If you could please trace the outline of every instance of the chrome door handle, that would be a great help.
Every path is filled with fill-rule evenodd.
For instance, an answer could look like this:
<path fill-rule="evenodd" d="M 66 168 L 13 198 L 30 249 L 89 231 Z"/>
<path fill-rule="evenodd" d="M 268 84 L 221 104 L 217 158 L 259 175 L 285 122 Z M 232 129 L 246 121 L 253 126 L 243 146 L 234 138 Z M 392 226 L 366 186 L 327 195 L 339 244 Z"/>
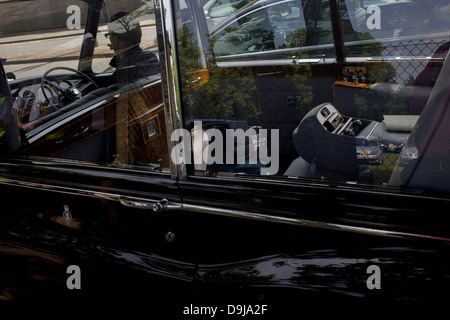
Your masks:
<path fill-rule="evenodd" d="M 119 200 L 119 202 L 123 205 L 127 207 L 139 209 L 143 209 L 152 210 L 153 208 L 154 203 L 152 202 L 143 201 L 135 199 L 125 198 L 120 197 Z"/>
<path fill-rule="evenodd" d="M 119 202 L 124 206 L 137 209 L 141 209 L 152 210 L 155 212 L 159 212 L 177 210 L 182 210 L 183 206 L 179 204 L 170 204 L 167 199 L 163 199 L 160 201 L 154 202 L 137 199 L 128 198 L 120 197 Z"/>
<path fill-rule="evenodd" d="M 186 80 L 186 84 L 192 84 L 200 82 L 202 79 L 202 77 L 197 77 L 197 79 L 193 80 Z"/>
<path fill-rule="evenodd" d="M 154 204 L 153 205 L 153 211 L 156 212 L 168 211 L 177 210 L 183 210 L 183 205 L 177 204 L 170 204 L 168 200 L 166 199 L 164 199 Z"/>

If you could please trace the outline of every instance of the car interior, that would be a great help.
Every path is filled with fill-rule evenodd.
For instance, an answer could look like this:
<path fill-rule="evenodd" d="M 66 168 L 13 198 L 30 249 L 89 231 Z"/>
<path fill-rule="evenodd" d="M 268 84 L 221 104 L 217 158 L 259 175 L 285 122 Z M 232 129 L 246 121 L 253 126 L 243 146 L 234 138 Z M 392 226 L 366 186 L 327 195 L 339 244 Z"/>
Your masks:
<path fill-rule="evenodd" d="M 210 82 L 195 89 L 185 91 L 185 123 L 191 123 L 196 119 L 203 119 L 207 116 L 219 119 L 235 118 L 246 121 L 246 126 L 279 130 L 280 169 L 278 174 L 292 178 L 328 180 L 388 187 L 413 187 L 406 178 L 395 179 L 402 170 L 405 177 L 416 170 L 409 170 L 424 154 L 414 145 L 417 129 L 426 113 L 421 109 L 443 108 L 441 104 L 432 106 L 433 96 L 438 93 L 435 84 L 448 54 L 448 29 L 440 28 L 438 33 L 429 33 L 433 26 L 425 25 L 414 30 L 403 28 L 407 23 L 405 13 L 417 10 L 421 3 L 414 1 L 385 1 L 380 4 L 382 29 L 372 28 L 367 21 L 375 13 L 368 9 L 377 1 L 340 1 L 343 37 L 346 52 L 343 61 L 332 60 L 337 53 L 330 53 L 329 48 L 335 45 L 331 25 L 331 13 L 328 1 L 282 2 L 293 9 L 297 3 L 302 3 L 299 18 L 304 20 L 291 28 L 290 24 L 277 24 L 274 11 L 283 14 L 283 6 L 277 2 L 266 4 L 255 1 L 253 12 L 250 4 L 243 10 L 234 12 L 229 18 L 211 30 L 211 49 L 218 63 L 209 69 Z M 293 48 L 276 45 L 282 26 L 285 27 L 283 39 L 291 39 L 288 34 L 301 36 L 302 41 L 293 42 Z M 208 175 L 226 175 L 230 168 L 207 166 L 204 172 Z M 235 99 L 230 99 L 231 108 L 222 104 L 216 97 L 223 97 L 227 92 L 234 92 Z M 252 174 L 255 168 L 240 166 L 230 171 L 241 174 Z M 431 179 L 425 189 L 442 190 L 441 184 L 431 187 Z M 385 20 L 399 13 L 397 19 Z M 195 34 L 193 26 L 186 25 Z M 181 71 L 184 63 L 183 58 L 180 63 Z M 437 169 L 443 165 L 432 165 Z"/>
<path fill-rule="evenodd" d="M 437 84 L 447 81 L 441 71 L 444 61 L 448 66 L 448 30 L 430 34 L 424 28 L 415 38 L 402 29 L 406 22 L 400 19 L 395 27 L 382 19 L 384 30 L 369 29 L 367 25 L 369 1 L 341 0 L 339 9 L 342 21 L 342 37 L 346 58 L 340 61 L 332 26 L 332 12 L 328 1 L 254 1 L 237 10 L 210 29 L 201 31 L 202 24 L 192 19 L 188 3 L 179 0 L 180 9 L 175 13 L 180 51 L 180 68 L 183 111 L 180 117 L 189 130 L 196 119 L 204 122 L 204 131 L 214 127 L 226 131 L 230 124 L 242 124 L 242 130 L 255 130 L 256 149 L 266 144 L 279 143 L 280 163 L 279 177 L 328 180 L 386 186 L 425 186 L 425 179 L 415 178 L 415 172 L 439 181 L 447 178 L 448 154 L 441 154 L 441 160 L 428 158 L 426 153 L 438 147 L 436 138 L 431 137 L 425 147 L 417 142 L 419 136 L 427 136 L 425 126 L 434 133 L 445 135 L 446 110 L 444 89 L 438 89 Z M 10 81 L 13 114 L 19 138 L 15 143 L 9 142 L 16 154 L 24 156 L 45 156 L 154 170 L 170 167 L 160 74 L 144 75 L 138 80 L 118 85 L 109 83 L 115 69 L 93 71 L 93 63 L 105 54 L 100 49 L 107 49 L 101 34 L 109 35 L 108 22 L 96 32 L 97 43 L 93 43 L 91 29 L 86 28 L 78 67 L 52 66 L 39 75 Z M 210 176 L 255 173 L 255 164 L 229 166 L 207 165 L 193 172 Z M 416 8 L 416 1 L 380 2 L 381 10 L 391 9 L 389 15 L 401 8 Z M 269 134 L 266 141 L 258 140 L 258 129 L 279 130 L 279 142 L 273 142 Z M 102 8 L 92 5 L 90 18 L 98 27 L 102 17 Z M 418 100 L 425 111 L 411 111 Z M 198 3 L 198 16 L 207 19 L 203 10 Z M 137 18 L 134 12 L 125 15 L 131 19 Z M 188 80 L 188 75 L 196 75 L 196 80 Z M 446 189 L 437 185 L 426 188 Z M 429 165 L 437 170 L 423 169 Z M 142 45 L 144 52 L 151 49 Z"/>
<path fill-rule="evenodd" d="M 100 1 L 90 3 L 84 35 L 79 32 L 77 38 L 83 41 L 73 49 L 81 53 L 78 66 L 69 67 L 58 61 L 59 56 L 53 57 L 49 55 L 48 62 L 38 66 L 42 73 L 29 67 L 31 76 L 23 78 L 19 77 L 9 82 L 13 102 L 12 113 L 18 129 L 18 135 L 10 135 L 10 140 L 15 139 L 19 141 L 12 150 L 17 156 L 50 156 L 56 158 L 77 160 L 119 166 L 132 166 L 147 170 L 158 170 L 169 165 L 162 101 L 162 91 L 160 79 L 159 63 L 151 48 L 145 47 L 147 39 L 142 39 L 140 26 L 138 35 L 142 51 L 135 50 L 142 58 L 153 57 L 154 63 L 141 59 L 130 62 L 128 66 L 102 71 L 94 64 L 113 58 L 113 53 L 106 45 L 112 36 L 119 40 L 121 23 L 131 29 L 129 35 L 125 33 L 123 43 L 133 35 L 135 24 L 147 17 L 152 8 L 149 4 L 138 6 L 135 11 L 125 13 L 119 20 L 119 28 L 115 25 L 116 21 L 107 22 L 110 17 L 106 7 L 102 6 Z M 97 32 L 97 41 L 92 42 L 92 35 L 97 29 L 100 22 L 103 26 Z M 26 73 L 26 69 L 17 68 L 19 74 Z M 117 75 L 122 75 L 121 79 L 112 78 Z M 6 60 L 6 66 L 12 69 L 14 65 L 9 66 Z M 55 54 L 59 53 L 56 47 Z"/>

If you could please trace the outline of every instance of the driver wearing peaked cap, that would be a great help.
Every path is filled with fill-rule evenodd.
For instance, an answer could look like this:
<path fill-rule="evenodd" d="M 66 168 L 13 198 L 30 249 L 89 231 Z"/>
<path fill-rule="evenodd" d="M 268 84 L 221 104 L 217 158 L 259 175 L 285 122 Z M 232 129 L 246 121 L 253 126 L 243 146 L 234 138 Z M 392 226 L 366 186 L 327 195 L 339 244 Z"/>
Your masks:
<path fill-rule="evenodd" d="M 110 48 L 114 51 L 115 55 L 110 62 L 110 65 L 117 69 L 109 80 L 109 84 L 126 84 L 147 76 L 159 73 L 160 71 L 159 61 L 153 52 L 149 51 L 144 51 L 140 46 L 142 31 L 138 21 L 131 15 L 126 12 L 119 12 L 111 17 L 111 21 L 108 25 L 109 32 L 104 35 L 111 40 Z"/>

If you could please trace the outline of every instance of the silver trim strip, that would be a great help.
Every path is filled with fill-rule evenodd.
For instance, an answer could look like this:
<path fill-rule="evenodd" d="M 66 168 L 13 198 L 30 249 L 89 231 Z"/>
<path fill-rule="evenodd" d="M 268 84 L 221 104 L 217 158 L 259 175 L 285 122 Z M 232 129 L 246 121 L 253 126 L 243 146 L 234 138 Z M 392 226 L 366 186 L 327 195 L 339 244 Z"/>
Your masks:
<path fill-rule="evenodd" d="M 256 60 L 245 60 L 217 61 L 216 63 L 217 67 L 225 68 L 236 67 L 257 67 L 261 66 L 262 67 L 270 65 L 271 66 L 287 66 L 309 64 L 315 64 L 323 62 L 323 63 L 330 64 L 334 63 L 336 60 L 335 58 L 313 59 L 299 59 L 294 58 L 290 59 Z"/>
<path fill-rule="evenodd" d="M 374 126 L 369 133 L 366 138 L 366 140 L 369 139 L 369 138 L 372 134 L 376 128 L 379 124 L 381 122 L 376 122 Z"/>
<path fill-rule="evenodd" d="M 67 194 L 88 196 L 103 199 L 111 200 L 116 201 L 120 201 L 120 195 L 118 194 L 108 193 L 88 190 L 69 187 L 58 186 L 46 184 L 27 181 L 9 179 L 0 177 L 0 184 L 15 186 L 19 186 L 34 189 L 44 190 L 54 192 L 58 192 Z"/>
<path fill-rule="evenodd" d="M 301 219 L 255 213 L 251 213 L 243 211 L 195 205 L 183 204 L 183 211 L 198 212 L 233 217 L 238 217 L 263 221 L 287 224 L 308 227 L 331 230 L 338 231 L 346 231 L 364 234 L 407 239 L 413 238 L 438 240 L 450 243 L 450 238 L 445 238 L 425 235 L 394 231 L 370 228 L 366 228 L 354 226 L 316 221 Z"/>

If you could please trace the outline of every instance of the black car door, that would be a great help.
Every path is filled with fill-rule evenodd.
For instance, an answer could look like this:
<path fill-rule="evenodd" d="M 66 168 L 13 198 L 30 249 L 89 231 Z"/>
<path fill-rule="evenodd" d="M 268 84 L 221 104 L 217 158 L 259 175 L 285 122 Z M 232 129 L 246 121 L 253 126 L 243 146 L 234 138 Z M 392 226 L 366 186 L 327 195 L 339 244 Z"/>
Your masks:
<path fill-rule="evenodd" d="M 368 32 L 369 7 L 348 0 L 334 3 L 333 31 L 331 37 L 343 56 L 335 62 L 336 73 L 305 73 L 313 100 L 318 103 L 292 117 L 280 111 L 287 101 L 271 92 L 299 74 L 281 74 L 275 67 L 272 74 L 264 74 L 268 98 L 263 104 L 255 94 L 261 76 L 248 71 L 254 65 L 269 69 L 276 60 L 259 60 L 265 49 L 261 40 L 252 45 L 256 52 L 246 53 L 246 60 L 227 51 L 249 49 L 243 45 L 255 37 L 247 34 L 249 24 L 265 31 L 260 18 L 248 15 L 247 7 L 233 13 L 218 38 L 197 28 L 210 24 L 196 1 L 162 1 L 160 14 L 168 35 L 163 40 L 166 63 L 177 59 L 178 65 L 166 74 L 167 88 L 172 97 L 171 106 L 181 124 L 172 137 L 176 157 L 172 159 L 181 174 L 180 184 L 183 197 L 183 209 L 189 217 L 183 227 L 192 230 L 193 251 L 199 265 L 196 284 L 203 300 L 215 305 L 268 303 L 276 311 L 300 312 L 297 302 L 332 301 L 353 302 L 434 300 L 449 296 L 446 291 L 449 232 L 447 226 L 449 172 L 442 165 L 448 157 L 441 152 L 431 158 L 427 168 L 434 174 L 419 173 L 430 149 L 414 147 L 418 132 L 427 131 L 428 142 L 441 140 L 431 138 L 435 133 L 444 134 L 448 128 L 448 78 L 443 70 L 426 106 L 428 116 L 407 114 L 410 87 L 405 88 L 397 75 L 404 71 L 395 60 L 410 61 L 420 64 L 423 58 L 412 52 L 408 58 L 385 60 L 374 54 L 384 55 L 383 42 Z M 209 76 L 200 86 L 192 87 L 186 75 L 206 66 Z M 427 67 L 423 63 L 419 69 L 408 69 L 412 78 Z M 287 1 L 274 1 L 262 4 L 275 8 Z M 237 16 L 248 17 L 241 25 L 232 25 Z M 379 88 L 393 86 L 403 90 L 380 92 Z M 298 60 L 294 58 L 286 68 L 296 68 Z M 264 110 L 274 111 L 273 118 L 265 117 Z M 204 43 L 208 43 L 218 51 L 205 50 Z M 266 39 L 266 44 L 276 41 L 274 35 Z M 325 92 L 332 92 L 325 99 L 320 95 Z M 176 13 L 173 21 L 167 11 Z M 287 128 L 291 121 L 295 122 L 294 128 Z M 292 10 L 280 13 L 289 16 Z M 334 80 L 326 82 L 320 76 Z"/>
<path fill-rule="evenodd" d="M 137 80 L 97 89 L 74 101 L 66 101 L 51 88 L 64 86 L 74 87 L 80 83 L 79 73 L 67 73 L 67 67 L 45 78 L 49 84 L 41 86 L 41 75 L 31 75 L 8 82 L 2 63 L 1 70 L 1 129 L 0 192 L 3 205 L 0 215 L 0 299 L 14 300 L 71 301 L 70 299 L 122 301 L 147 300 L 147 306 L 162 307 L 161 303 L 190 295 L 190 285 L 194 278 L 195 264 L 190 254 L 189 245 L 177 231 L 182 220 L 174 219 L 180 212 L 182 200 L 176 173 L 171 170 L 169 149 L 170 125 L 166 120 L 160 74 L 154 74 Z M 97 11 L 88 13 L 88 29 L 98 22 L 99 15 Z M 95 74 L 90 75 L 98 83 L 105 82 L 112 73 Z M 34 120 L 22 110 L 26 108 L 40 110 L 41 114 Z M 147 6 L 133 13 L 134 18 L 149 11 Z M 170 215 L 162 211 L 175 202 Z M 98 10 L 98 2 L 92 2 L 92 10 Z M 47 89 L 47 99 L 40 94 Z M 130 8 L 139 7 L 135 2 Z M 176 284 L 177 291 L 171 291 Z"/>
<path fill-rule="evenodd" d="M 1 240 L 4 247 L 2 251 L 2 289 L 5 295 L 13 299 L 33 299 L 37 296 L 46 299 L 62 297 L 71 298 L 85 298 L 100 295 L 113 297 L 131 289 L 129 297 L 141 294 L 148 286 L 157 287 L 160 279 L 165 279 L 162 288 L 171 280 L 182 283 L 191 283 L 193 266 L 187 247 L 175 248 L 177 243 L 181 244 L 175 231 L 179 222 L 158 211 L 158 205 L 164 206 L 166 201 L 181 204 L 181 196 L 176 178 L 171 174 L 167 161 L 167 145 L 161 149 L 161 141 L 166 142 L 164 119 L 161 113 L 153 113 L 124 128 L 104 117 L 105 127 L 99 128 L 97 123 L 99 114 L 107 114 L 100 108 L 50 132 L 35 144 L 29 144 L 19 148 L 16 154 L 3 153 L 1 163 L 1 194 L 5 205 L 1 213 Z M 110 144 L 116 141 L 113 137 L 123 130 L 134 134 L 141 133 L 134 141 L 130 139 L 126 145 L 129 158 L 123 155 L 109 153 L 106 158 L 112 161 L 100 163 L 97 155 L 112 151 Z M 81 271 L 81 290 L 70 290 L 65 286 L 68 275 L 65 270 L 72 265 L 78 266 Z M 70 127 L 80 127 L 79 120 L 88 127 L 82 140 L 65 136 Z M 9 118 L 1 146 L 9 145 L 6 140 L 14 138 L 13 123 Z M 161 136 L 145 142 L 147 129 L 153 120 L 152 128 Z M 108 104 L 110 112 L 115 106 Z M 54 136 L 59 136 L 55 142 Z"/>

